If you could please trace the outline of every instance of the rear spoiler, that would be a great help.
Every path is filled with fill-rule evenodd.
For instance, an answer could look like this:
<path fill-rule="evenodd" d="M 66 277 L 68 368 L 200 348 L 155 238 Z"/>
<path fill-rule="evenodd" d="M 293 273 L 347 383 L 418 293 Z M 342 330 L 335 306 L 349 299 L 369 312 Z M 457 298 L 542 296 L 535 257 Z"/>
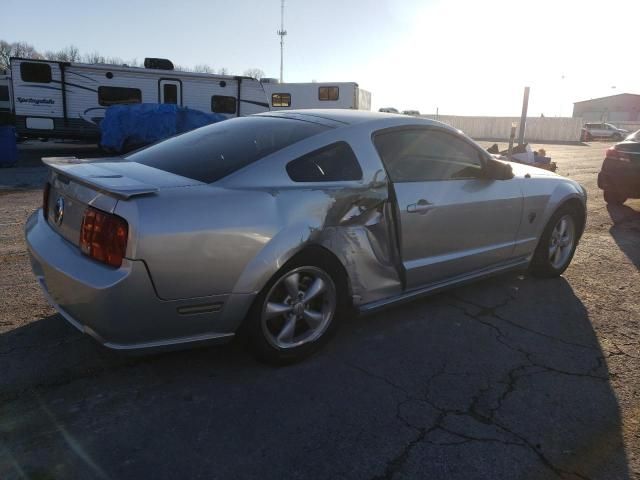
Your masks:
<path fill-rule="evenodd" d="M 74 157 L 43 157 L 42 162 L 55 172 L 76 182 L 91 188 L 101 193 L 120 199 L 128 199 L 137 196 L 153 194 L 159 190 L 157 186 L 147 184 L 131 178 L 126 177 L 121 174 L 111 170 L 100 163 L 113 162 L 113 158 L 103 159 L 91 159 L 85 160 Z"/>

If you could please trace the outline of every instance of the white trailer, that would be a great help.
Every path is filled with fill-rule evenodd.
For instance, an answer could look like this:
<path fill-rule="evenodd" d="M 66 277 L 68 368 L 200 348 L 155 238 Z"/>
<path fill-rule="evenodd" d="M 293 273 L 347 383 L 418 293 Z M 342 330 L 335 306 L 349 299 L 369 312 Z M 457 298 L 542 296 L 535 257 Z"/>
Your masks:
<path fill-rule="evenodd" d="M 267 79 L 263 83 L 271 110 L 280 110 L 310 108 L 330 108 L 371 110 L 371 93 L 359 87 L 357 83 L 353 82 L 291 83 L 278 83 Z"/>
<path fill-rule="evenodd" d="M 229 117 L 259 113 L 270 110 L 262 83 L 252 78 L 244 77 L 175 71 L 170 61 L 161 59 L 146 59 L 145 64 L 152 68 L 131 67 L 124 65 L 92 64 L 72 63 L 18 58 L 10 58 L 11 78 L 16 130 L 19 135 L 29 137 L 86 139 L 95 140 L 99 138 L 99 123 L 104 117 L 106 109 L 112 105 L 138 103 L 161 103 L 174 104 L 202 111 L 219 113 Z"/>

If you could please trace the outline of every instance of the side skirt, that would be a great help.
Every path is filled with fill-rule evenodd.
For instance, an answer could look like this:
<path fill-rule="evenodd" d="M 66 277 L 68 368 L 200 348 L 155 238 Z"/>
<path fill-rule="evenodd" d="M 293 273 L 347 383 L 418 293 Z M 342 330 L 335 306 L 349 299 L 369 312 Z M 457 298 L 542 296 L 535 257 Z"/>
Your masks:
<path fill-rule="evenodd" d="M 437 293 L 441 291 L 473 282 L 477 280 L 494 276 L 510 271 L 517 270 L 523 270 L 527 268 L 530 262 L 531 256 L 526 256 L 511 261 L 463 275 L 461 275 L 445 281 L 429 285 L 425 287 L 404 292 L 396 296 L 387 298 L 359 306 L 358 312 L 362 315 L 366 315 L 374 313 L 391 306 L 411 301 L 417 298 Z"/>

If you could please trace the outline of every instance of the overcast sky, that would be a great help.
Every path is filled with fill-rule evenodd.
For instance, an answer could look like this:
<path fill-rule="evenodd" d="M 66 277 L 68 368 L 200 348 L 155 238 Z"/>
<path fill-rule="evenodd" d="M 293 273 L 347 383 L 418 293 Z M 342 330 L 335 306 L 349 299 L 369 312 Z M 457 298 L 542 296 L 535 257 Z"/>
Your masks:
<path fill-rule="evenodd" d="M 639 0 L 618 0 L 611 2 L 560 0 L 519 1 L 515 0 L 286 0 L 285 81 L 355 81 L 372 93 L 373 109 L 388 106 L 430 113 L 470 115 L 520 115 L 523 86 L 531 85 L 530 114 L 552 116 L 571 115 L 573 101 L 619 93 L 640 93 L 640 67 L 637 60 L 640 7 Z M 211 64 L 214 68 L 226 67 L 233 73 L 241 73 L 249 67 L 259 67 L 270 77 L 279 76 L 279 52 L 280 0 L 196 0 L 190 1 L 116 0 L 100 1 L 3 0 L 0 39 L 31 42 L 38 51 L 57 50 L 73 43 L 84 53 L 97 51 L 104 55 L 125 58 L 163 57 L 181 65 Z"/>

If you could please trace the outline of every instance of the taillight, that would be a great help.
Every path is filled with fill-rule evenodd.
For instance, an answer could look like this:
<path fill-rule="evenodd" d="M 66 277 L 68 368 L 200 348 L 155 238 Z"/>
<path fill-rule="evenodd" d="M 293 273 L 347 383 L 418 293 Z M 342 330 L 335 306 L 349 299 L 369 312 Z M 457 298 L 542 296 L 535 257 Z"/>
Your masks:
<path fill-rule="evenodd" d="M 42 201 L 43 214 L 45 219 L 45 221 L 48 217 L 49 199 L 50 191 L 50 186 L 51 186 L 49 182 L 46 182 L 44 186 L 43 193 L 43 203 Z"/>
<path fill-rule="evenodd" d="M 114 267 L 120 267 L 125 256 L 128 234 L 128 225 L 126 221 L 120 217 L 96 209 L 92 207 L 88 207 L 84 214 L 80 234 L 80 248 L 83 253 L 98 261 Z"/>
<path fill-rule="evenodd" d="M 606 150 L 606 158 L 611 159 L 617 160 L 625 162 L 630 162 L 630 157 L 624 152 L 622 152 L 618 150 L 613 146 Z"/>

